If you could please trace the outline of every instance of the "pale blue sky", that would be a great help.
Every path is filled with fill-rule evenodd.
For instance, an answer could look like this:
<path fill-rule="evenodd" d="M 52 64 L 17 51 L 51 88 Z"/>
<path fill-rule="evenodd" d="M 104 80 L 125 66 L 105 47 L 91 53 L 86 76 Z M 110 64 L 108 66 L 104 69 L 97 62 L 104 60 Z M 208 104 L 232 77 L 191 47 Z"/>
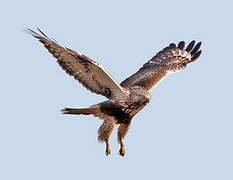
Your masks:
<path fill-rule="evenodd" d="M 233 148 L 232 83 L 233 74 L 232 70 L 233 62 L 232 55 L 233 27 L 232 22 L 233 14 L 232 9 L 233 5 L 231 1 L 179 1 L 125 1 L 121 0 L 115 1 L 26 1 L 3 1 L 0 8 L 1 26 L 1 91 L 0 96 L 1 100 L 0 131 L 0 180 L 42 180 L 109 179 L 113 180 L 118 179 L 199 180 L 216 179 L 233 180 Z M 134 119 L 130 130 L 125 140 L 126 146 L 126 155 L 123 159 L 118 154 L 119 147 L 115 130 L 111 137 L 112 154 L 107 158 L 104 153 L 105 145 L 97 143 L 97 131 L 102 121 L 91 116 L 70 116 L 61 114 L 60 109 L 64 107 L 85 107 L 106 99 L 89 92 L 73 79 L 63 72 L 54 59 L 39 42 L 23 32 L 25 26 L 34 29 L 38 27 L 62 44 L 80 52 L 102 64 L 112 75 L 119 82 L 133 73 L 160 50 L 170 43 L 182 40 L 188 42 L 194 39 L 203 42 L 203 53 L 197 61 L 189 66 L 183 71 L 172 75 L 167 78 L 154 89 L 150 104 L 139 113 Z"/>

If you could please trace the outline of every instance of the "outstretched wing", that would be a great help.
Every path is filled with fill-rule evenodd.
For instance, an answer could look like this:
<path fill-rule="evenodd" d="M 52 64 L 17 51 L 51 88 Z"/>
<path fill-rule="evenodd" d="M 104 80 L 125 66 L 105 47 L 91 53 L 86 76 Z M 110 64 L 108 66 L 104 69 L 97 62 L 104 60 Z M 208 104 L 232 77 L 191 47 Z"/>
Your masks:
<path fill-rule="evenodd" d="M 100 94 L 112 100 L 114 97 L 123 96 L 125 95 L 125 91 L 111 76 L 104 68 L 103 66 L 87 57 L 76 52 L 68 48 L 63 47 L 59 45 L 53 40 L 49 39 L 43 32 L 38 29 L 41 34 L 40 34 L 30 29 L 25 30 L 40 41 L 40 42 L 44 44 L 45 48 L 56 58 L 58 63 L 63 69 L 68 74 L 72 76 L 77 80 L 85 87 L 92 92 L 97 93 L 95 94 Z"/>
<path fill-rule="evenodd" d="M 185 45 L 185 41 L 180 41 L 177 47 L 174 43 L 172 43 L 154 56 L 153 58 L 143 65 L 143 67 L 141 68 L 134 74 L 125 80 L 121 83 L 121 86 L 126 88 L 134 86 L 140 86 L 146 89 L 146 90 L 150 90 L 163 78 L 171 72 L 175 72 L 183 69 L 187 66 L 186 65 L 194 61 L 200 56 L 201 52 L 201 50 L 199 51 L 201 45 L 201 41 L 195 45 L 195 41 L 190 42 L 188 46 L 184 49 Z"/>

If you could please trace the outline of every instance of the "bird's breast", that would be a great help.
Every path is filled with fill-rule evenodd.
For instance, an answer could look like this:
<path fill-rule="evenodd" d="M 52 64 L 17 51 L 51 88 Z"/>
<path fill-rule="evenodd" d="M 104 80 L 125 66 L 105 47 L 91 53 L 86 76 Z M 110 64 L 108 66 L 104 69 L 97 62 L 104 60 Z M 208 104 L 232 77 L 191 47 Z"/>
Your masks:
<path fill-rule="evenodd" d="M 117 121 L 117 123 L 129 123 L 134 116 L 149 102 L 149 101 L 148 97 L 147 100 L 142 101 L 137 101 L 136 99 L 133 101 L 128 101 L 123 104 L 125 105 L 121 105 L 110 102 L 112 101 L 107 101 L 106 103 L 102 104 L 100 109 L 102 113 L 106 114 L 110 116 L 113 116 Z"/>
<path fill-rule="evenodd" d="M 105 114 L 113 117 L 119 122 L 116 123 L 128 123 L 132 118 L 130 111 L 126 110 L 126 106 L 122 106 L 122 105 L 115 104 L 109 101 L 105 102 L 107 103 L 102 104 L 100 108 L 101 112 Z"/>

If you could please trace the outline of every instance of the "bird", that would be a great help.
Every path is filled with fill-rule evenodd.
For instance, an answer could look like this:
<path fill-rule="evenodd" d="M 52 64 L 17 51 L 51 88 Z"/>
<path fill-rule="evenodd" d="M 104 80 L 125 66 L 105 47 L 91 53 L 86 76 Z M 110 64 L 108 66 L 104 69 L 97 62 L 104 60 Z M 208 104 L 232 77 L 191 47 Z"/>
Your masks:
<path fill-rule="evenodd" d="M 131 121 L 136 114 L 149 103 L 152 94 L 151 93 L 152 89 L 163 79 L 172 73 L 180 71 L 186 68 L 186 66 L 198 59 L 202 52 L 200 49 L 202 43 L 201 41 L 197 43 L 193 39 L 185 48 L 185 42 L 181 40 L 178 44 L 172 43 L 160 51 L 147 62 L 134 74 L 124 80 L 119 84 L 107 71 L 102 65 L 95 61 L 80 53 L 66 47 L 59 45 L 56 40 L 50 38 L 37 27 L 37 31 L 27 28 L 24 30 L 40 41 L 44 46 L 57 60 L 57 62 L 66 73 L 72 76 L 88 90 L 99 95 L 105 96 L 107 100 L 93 105 L 87 108 L 65 108 L 61 110 L 63 114 L 78 115 L 92 115 L 99 118 L 104 121 L 98 130 L 98 141 L 106 144 L 105 154 L 109 155 L 111 151 L 109 138 L 115 126 L 119 125 L 117 133 L 118 139 L 120 146 L 119 154 L 124 157 L 125 151 L 124 139 L 131 125 Z"/>

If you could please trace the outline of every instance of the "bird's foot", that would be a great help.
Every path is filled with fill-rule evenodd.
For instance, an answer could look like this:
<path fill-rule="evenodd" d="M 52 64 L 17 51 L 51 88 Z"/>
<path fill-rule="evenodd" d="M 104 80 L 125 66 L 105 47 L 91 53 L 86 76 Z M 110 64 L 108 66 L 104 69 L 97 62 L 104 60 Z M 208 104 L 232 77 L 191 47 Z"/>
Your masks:
<path fill-rule="evenodd" d="M 125 147 L 123 146 L 122 145 L 119 151 L 119 154 L 123 157 L 125 154 Z"/>
<path fill-rule="evenodd" d="M 111 151 L 109 146 L 106 146 L 106 156 L 110 155 Z"/>

